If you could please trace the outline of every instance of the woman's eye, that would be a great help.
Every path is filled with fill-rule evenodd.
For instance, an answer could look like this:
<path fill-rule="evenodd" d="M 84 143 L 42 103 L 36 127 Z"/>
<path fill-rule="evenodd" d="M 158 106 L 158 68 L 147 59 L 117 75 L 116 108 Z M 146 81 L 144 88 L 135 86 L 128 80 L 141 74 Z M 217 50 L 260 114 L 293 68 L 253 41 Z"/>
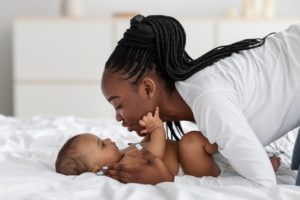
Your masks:
<path fill-rule="evenodd" d="M 122 108 L 122 107 L 121 103 L 120 105 L 119 105 L 114 109 L 118 110 Z"/>

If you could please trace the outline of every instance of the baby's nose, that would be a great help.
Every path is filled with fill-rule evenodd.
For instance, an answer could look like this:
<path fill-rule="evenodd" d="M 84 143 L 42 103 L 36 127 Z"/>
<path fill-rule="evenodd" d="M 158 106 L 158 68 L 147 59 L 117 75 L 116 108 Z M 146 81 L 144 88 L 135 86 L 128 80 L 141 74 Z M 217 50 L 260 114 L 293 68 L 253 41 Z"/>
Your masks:
<path fill-rule="evenodd" d="M 110 138 L 106 138 L 105 141 L 107 143 L 111 143 L 111 139 Z"/>

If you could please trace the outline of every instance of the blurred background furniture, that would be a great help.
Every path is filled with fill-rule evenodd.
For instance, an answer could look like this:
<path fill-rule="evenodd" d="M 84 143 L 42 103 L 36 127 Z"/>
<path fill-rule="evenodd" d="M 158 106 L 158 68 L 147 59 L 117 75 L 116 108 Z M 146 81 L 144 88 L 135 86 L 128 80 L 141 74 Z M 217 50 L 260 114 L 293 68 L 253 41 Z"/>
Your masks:
<path fill-rule="evenodd" d="M 113 49 L 124 32 L 129 26 L 129 17 L 87 18 L 36 17 L 23 17 L 15 19 L 14 28 L 14 46 L 13 50 L 14 60 L 13 80 L 14 88 L 14 114 L 18 117 L 30 117 L 36 115 L 72 115 L 95 118 L 99 117 L 110 118 L 114 117 L 114 112 L 112 107 L 102 95 L 100 86 L 101 76 L 105 63 Z M 271 32 L 282 30 L 299 21 L 297 18 L 272 20 L 268 19 L 218 18 L 177 17 L 186 30 L 187 42 L 186 50 L 194 59 L 213 48 L 247 38 L 262 37 Z"/>

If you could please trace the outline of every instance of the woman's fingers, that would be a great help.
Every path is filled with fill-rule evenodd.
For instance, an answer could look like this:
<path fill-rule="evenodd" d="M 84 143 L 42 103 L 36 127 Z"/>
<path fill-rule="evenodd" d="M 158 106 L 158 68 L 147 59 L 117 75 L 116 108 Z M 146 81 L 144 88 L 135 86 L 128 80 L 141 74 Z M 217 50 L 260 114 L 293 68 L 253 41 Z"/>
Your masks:
<path fill-rule="evenodd" d="M 127 178 L 130 177 L 130 173 L 129 173 L 122 168 L 118 168 L 112 169 L 114 168 L 110 168 L 108 169 L 104 172 L 106 176 L 108 176 L 118 180 L 122 182 Z"/>
<path fill-rule="evenodd" d="M 107 170 L 104 170 L 105 175 L 124 183 L 135 182 L 133 181 L 134 177 L 134 171 L 140 167 L 140 164 L 133 164 L 129 165 L 125 164 L 116 164 L 118 163 L 109 165 Z"/>
<path fill-rule="evenodd" d="M 150 162 L 154 160 L 156 158 L 158 158 L 152 154 L 148 149 L 144 148 L 140 151 L 142 156 L 146 161 Z"/>
<path fill-rule="evenodd" d="M 123 164 L 117 163 L 109 165 L 107 170 L 103 170 L 106 175 L 119 181 L 123 183 L 134 183 L 151 184 L 155 184 L 166 181 L 174 181 L 174 176 L 170 173 L 161 160 L 149 152 L 147 149 L 143 148 L 140 153 L 135 156 L 136 162 L 133 164 Z"/>
<path fill-rule="evenodd" d="M 140 154 L 136 154 L 134 155 L 135 161 L 135 163 L 130 164 L 120 163 L 116 163 L 110 164 L 106 167 L 109 169 L 103 169 L 104 174 L 105 173 L 110 172 L 115 175 L 116 173 L 112 172 L 115 171 L 120 171 L 130 173 L 135 171 L 136 167 L 140 167 L 141 164 L 143 164 L 147 163 L 147 160 L 144 158 L 142 153 Z M 142 152 L 144 148 L 138 152 Z M 148 152 L 150 153 L 149 150 Z"/>

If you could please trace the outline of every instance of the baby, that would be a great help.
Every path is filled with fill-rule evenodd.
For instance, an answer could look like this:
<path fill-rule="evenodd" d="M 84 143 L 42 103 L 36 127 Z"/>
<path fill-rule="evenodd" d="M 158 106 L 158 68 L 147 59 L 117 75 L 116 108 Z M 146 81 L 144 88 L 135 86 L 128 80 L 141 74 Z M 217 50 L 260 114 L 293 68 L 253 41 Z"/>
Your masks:
<path fill-rule="evenodd" d="M 199 177 L 204 176 L 219 176 L 221 171 L 214 159 L 213 155 L 217 153 L 217 144 L 210 144 L 206 138 L 199 131 L 193 131 L 184 135 L 180 141 L 176 141 L 166 140 L 166 134 L 163 125 L 163 123 L 159 117 L 159 108 L 157 107 L 154 113 L 155 114 L 149 113 L 142 118 L 139 122 L 140 126 L 144 128 L 141 132 L 141 134 L 146 136 L 139 144 L 161 159 L 171 174 L 176 175 L 181 175 L 185 174 Z M 100 176 L 102 167 L 112 163 L 135 163 L 135 154 L 139 153 L 133 144 L 124 149 L 120 150 L 115 143 L 108 139 L 102 139 L 95 135 L 88 133 L 84 133 L 73 137 L 65 143 L 59 152 L 56 162 L 56 172 L 68 175 L 78 175 L 85 172 L 93 172 L 99 174 Z M 280 162 L 279 158 L 273 156 L 271 159 L 275 172 L 278 169 Z M 190 153 L 192 150 L 193 154 Z"/>

